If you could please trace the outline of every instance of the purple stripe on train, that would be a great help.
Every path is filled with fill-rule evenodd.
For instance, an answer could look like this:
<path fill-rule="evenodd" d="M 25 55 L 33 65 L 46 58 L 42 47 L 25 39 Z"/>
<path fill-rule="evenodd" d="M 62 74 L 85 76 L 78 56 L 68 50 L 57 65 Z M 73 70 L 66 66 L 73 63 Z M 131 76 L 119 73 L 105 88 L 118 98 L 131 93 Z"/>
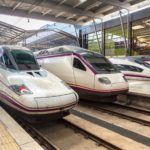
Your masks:
<path fill-rule="evenodd" d="M 87 89 L 84 88 L 71 85 L 70 85 L 73 89 L 78 90 L 91 92 L 97 94 L 95 93 L 103 94 L 107 94 L 112 92 L 116 92 L 125 91 L 129 89 L 127 88 L 123 89 L 109 90 L 103 91 L 99 91 L 95 90 Z"/>
<path fill-rule="evenodd" d="M 5 99 L 10 103 L 16 107 L 20 109 L 22 109 L 28 112 L 41 112 L 52 111 L 59 110 L 59 108 L 49 108 L 45 109 L 45 108 L 41 110 L 39 109 L 34 108 L 36 109 L 32 108 L 34 109 L 31 108 L 26 108 L 20 105 L 15 102 L 14 101 L 13 99 L 9 97 L 2 93 L 0 93 L 0 97 L 4 98 Z M 70 107 L 71 107 L 75 104 L 71 104 L 67 106 L 62 107 L 65 108 L 63 109 Z"/>
<path fill-rule="evenodd" d="M 147 76 L 141 75 L 129 74 L 123 74 L 126 76 L 135 77 L 148 78 L 150 79 L 150 75 L 149 77 Z"/>

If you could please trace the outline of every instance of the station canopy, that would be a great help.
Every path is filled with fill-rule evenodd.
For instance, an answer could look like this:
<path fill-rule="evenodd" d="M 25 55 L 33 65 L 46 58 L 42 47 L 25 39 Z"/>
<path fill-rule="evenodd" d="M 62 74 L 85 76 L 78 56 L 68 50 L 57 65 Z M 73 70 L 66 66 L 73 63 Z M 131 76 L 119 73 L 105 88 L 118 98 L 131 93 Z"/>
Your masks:
<path fill-rule="evenodd" d="M 130 10 L 134 5 L 147 0 L 0 0 L 0 14 L 2 14 L 22 17 L 31 18 L 42 20 L 52 21 L 56 22 L 67 23 L 77 25 L 82 25 L 87 22 L 91 21 L 94 18 L 101 18 L 116 11 L 118 9 L 122 9 L 124 8 Z M 28 46 L 33 48 L 35 47 L 40 49 L 40 45 L 45 49 L 48 44 L 48 46 L 53 45 L 53 46 L 65 44 L 69 45 L 76 42 L 76 37 L 57 30 L 49 30 L 45 31 L 45 29 L 33 30 L 25 30 L 6 23 L 0 21 L 0 44 L 17 44 L 18 42 L 22 42 L 24 46 L 28 45 Z M 44 34 L 49 33 L 46 37 L 38 40 L 31 41 L 38 35 Z M 26 41 L 30 38 L 30 42 Z"/>
<path fill-rule="evenodd" d="M 5 23 L 1 21 L 0 22 L 0 45 L 8 44 L 13 45 L 11 44 L 16 44 L 24 39 L 28 38 L 29 37 L 38 32 L 36 29 L 36 31 L 32 30 L 34 31 L 30 30 L 32 31 L 27 31 L 12 25 Z"/>
<path fill-rule="evenodd" d="M 77 42 L 76 36 L 73 35 L 58 29 L 53 28 L 49 29 L 45 28 L 37 30 L 25 30 L 9 24 L 0 21 L 0 45 L 15 45 L 20 43 L 22 45 L 32 49 L 33 50 L 38 49 L 49 48 L 54 46 L 67 45 L 75 45 L 79 44 Z"/>
<path fill-rule="evenodd" d="M 1 0 L 0 3 L 0 14 L 6 14 L 14 16 L 18 16 L 22 17 L 33 18 L 43 20 L 47 20 L 57 22 L 73 24 L 82 24 L 87 22 L 91 20 L 92 17 L 97 18 L 105 16 L 114 12 L 119 8 L 123 8 L 131 10 L 130 9 L 131 7 L 136 4 L 145 1 L 143 0 Z"/>
<path fill-rule="evenodd" d="M 78 41 L 76 36 L 69 33 L 63 31 L 63 30 L 52 28 L 54 29 L 44 29 L 26 39 L 26 41 L 25 46 L 29 48 L 34 51 L 40 50 L 41 49 L 45 49 L 57 46 L 66 45 L 72 45 L 76 46 L 78 45 Z"/>

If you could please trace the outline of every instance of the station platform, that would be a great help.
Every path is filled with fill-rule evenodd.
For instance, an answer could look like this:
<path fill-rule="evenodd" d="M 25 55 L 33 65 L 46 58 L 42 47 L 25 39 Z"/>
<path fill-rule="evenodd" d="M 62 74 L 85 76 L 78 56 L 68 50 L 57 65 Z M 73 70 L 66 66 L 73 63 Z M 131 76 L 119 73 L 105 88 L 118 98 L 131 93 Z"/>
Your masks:
<path fill-rule="evenodd" d="M 150 98 L 150 81 L 140 81 L 132 80 L 128 80 L 129 84 L 129 93 L 131 94 L 135 94 L 148 97 Z"/>
<path fill-rule="evenodd" d="M 27 133 L 8 113 L 7 113 L 0 105 L 0 150 L 34 150 L 45 150 Z"/>

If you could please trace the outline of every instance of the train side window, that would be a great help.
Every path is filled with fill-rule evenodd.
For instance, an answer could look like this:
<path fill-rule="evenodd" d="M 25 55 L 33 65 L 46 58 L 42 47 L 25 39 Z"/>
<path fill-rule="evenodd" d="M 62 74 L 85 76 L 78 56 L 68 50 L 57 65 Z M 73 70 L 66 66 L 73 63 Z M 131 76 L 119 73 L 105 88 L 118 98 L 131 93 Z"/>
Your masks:
<path fill-rule="evenodd" d="M 85 67 L 79 59 L 75 58 L 74 57 L 73 66 L 73 67 L 81 70 L 86 71 L 86 68 Z"/>

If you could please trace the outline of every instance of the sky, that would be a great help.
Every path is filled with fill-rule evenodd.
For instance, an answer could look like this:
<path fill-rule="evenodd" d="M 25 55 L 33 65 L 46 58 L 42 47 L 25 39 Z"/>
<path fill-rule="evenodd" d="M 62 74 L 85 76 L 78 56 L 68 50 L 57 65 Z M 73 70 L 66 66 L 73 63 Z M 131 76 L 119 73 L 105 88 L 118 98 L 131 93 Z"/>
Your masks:
<path fill-rule="evenodd" d="M 16 26 L 23 29 L 28 30 L 38 29 L 43 26 L 47 24 L 51 24 L 54 22 L 49 21 L 45 21 L 41 20 L 31 19 L 20 17 L 11 16 L 5 15 L 0 15 L 0 21 Z"/>

